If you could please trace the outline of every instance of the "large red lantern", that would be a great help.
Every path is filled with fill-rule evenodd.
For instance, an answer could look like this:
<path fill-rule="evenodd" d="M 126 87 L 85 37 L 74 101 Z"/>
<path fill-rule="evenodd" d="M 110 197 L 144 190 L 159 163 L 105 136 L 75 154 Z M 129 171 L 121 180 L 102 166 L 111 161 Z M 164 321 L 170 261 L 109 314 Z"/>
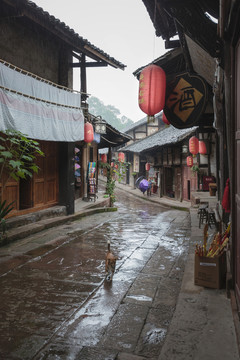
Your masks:
<path fill-rule="evenodd" d="M 207 152 L 206 145 L 204 141 L 199 141 L 199 153 L 203 155 L 205 155 Z"/>
<path fill-rule="evenodd" d="M 101 160 L 103 163 L 107 163 L 107 154 L 102 154 L 101 156 Z"/>
<path fill-rule="evenodd" d="M 166 82 L 166 76 L 164 71 L 161 67 L 152 64 L 148 66 L 143 69 L 140 75 L 139 82 L 139 106 L 141 110 L 149 116 L 153 116 L 158 113 L 162 110 L 165 104 Z"/>
<path fill-rule="evenodd" d="M 190 138 L 189 141 L 189 149 L 190 153 L 194 155 L 198 154 L 199 150 L 199 140 L 194 136 Z"/>
<path fill-rule="evenodd" d="M 145 170 L 148 171 L 150 170 L 150 163 L 147 162 L 145 165 Z"/>
<path fill-rule="evenodd" d="M 121 151 L 118 155 L 118 158 L 119 162 L 124 162 L 125 160 L 125 154 L 122 152 Z"/>
<path fill-rule="evenodd" d="M 87 143 L 91 143 L 93 141 L 94 137 L 94 132 L 92 124 L 88 122 L 86 122 L 84 126 L 84 141 Z"/>
<path fill-rule="evenodd" d="M 170 123 L 166 117 L 166 116 L 163 111 L 162 116 L 162 120 L 166 125 L 170 125 Z"/>
<path fill-rule="evenodd" d="M 193 157 L 192 156 L 188 156 L 187 159 L 187 166 L 192 167 L 193 165 Z"/>

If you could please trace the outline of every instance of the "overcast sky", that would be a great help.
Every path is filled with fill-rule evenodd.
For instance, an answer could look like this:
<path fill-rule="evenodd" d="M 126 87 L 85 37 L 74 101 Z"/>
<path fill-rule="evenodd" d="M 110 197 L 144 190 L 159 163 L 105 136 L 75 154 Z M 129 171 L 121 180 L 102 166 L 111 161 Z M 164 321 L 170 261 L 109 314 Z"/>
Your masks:
<path fill-rule="evenodd" d="M 64 22 L 77 33 L 85 39 L 109 55 L 127 66 L 124 71 L 110 67 L 87 68 L 87 90 L 89 94 L 98 98 L 106 105 L 112 105 L 119 109 L 121 113 L 134 121 L 138 121 L 146 115 L 138 107 L 138 81 L 132 74 L 136 69 L 149 63 L 154 59 L 162 55 L 166 52 L 162 38 L 156 38 L 154 28 L 147 11 L 141 0 L 32 0 L 39 6 L 52 15 Z M 75 90 L 79 90 L 79 74 L 76 73 L 74 85 Z"/>

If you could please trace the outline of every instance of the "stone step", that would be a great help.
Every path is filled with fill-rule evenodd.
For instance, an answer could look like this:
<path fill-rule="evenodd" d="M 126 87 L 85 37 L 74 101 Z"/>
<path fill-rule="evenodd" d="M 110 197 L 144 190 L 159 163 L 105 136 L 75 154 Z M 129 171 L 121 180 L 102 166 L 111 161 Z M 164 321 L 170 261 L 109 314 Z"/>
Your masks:
<path fill-rule="evenodd" d="M 65 206 L 53 206 L 53 207 L 34 212 L 24 215 L 22 215 L 7 219 L 6 224 L 7 230 L 12 230 L 10 229 L 21 227 L 25 225 L 36 223 L 42 220 L 61 216 L 65 216 L 67 215 L 66 208 Z"/>
<path fill-rule="evenodd" d="M 65 216 L 54 216 L 56 217 L 49 218 L 45 218 L 32 223 L 28 223 L 24 225 L 18 227 L 14 227 L 6 231 L 6 235 L 0 242 L 0 246 L 2 246 L 12 242 L 18 240 L 22 239 L 39 232 L 59 225 L 63 224 L 69 221 L 69 217 Z"/>

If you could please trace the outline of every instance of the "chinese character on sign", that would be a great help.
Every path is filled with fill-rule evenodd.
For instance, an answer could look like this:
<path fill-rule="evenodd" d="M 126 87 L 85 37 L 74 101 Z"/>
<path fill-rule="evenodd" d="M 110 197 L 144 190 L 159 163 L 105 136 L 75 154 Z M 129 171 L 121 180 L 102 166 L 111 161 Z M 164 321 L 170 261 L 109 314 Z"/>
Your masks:
<path fill-rule="evenodd" d="M 185 122 L 191 114 L 194 109 L 203 96 L 204 95 L 200 92 L 189 83 L 182 78 L 181 78 L 177 84 L 174 90 L 170 95 L 167 101 L 167 104 L 168 108 L 179 117 L 181 121 Z"/>
<path fill-rule="evenodd" d="M 180 90 L 182 90 L 182 95 L 181 95 L 179 107 L 180 111 L 182 111 L 191 108 L 195 108 L 196 104 L 195 98 L 194 95 L 194 89 L 191 87 L 187 87 Z"/>
<path fill-rule="evenodd" d="M 173 92 L 171 97 L 169 99 L 170 108 L 172 111 L 178 104 L 179 106 L 178 107 L 179 111 L 183 111 L 191 108 L 195 108 L 196 104 L 194 93 L 194 89 L 191 87 L 184 87 L 186 88 L 181 88 L 179 92 Z M 171 103 L 172 101 L 172 104 L 170 104 Z"/>
<path fill-rule="evenodd" d="M 168 85 L 168 89 L 167 96 L 165 103 L 164 112 L 169 122 L 174 126 L 178 128 L 185 128 L 190 127 L 197 124 L 205 109 L 208 97 L 207 85 L 205 81 L 199 75 L 187 73 L 184 73 L 176 75 L 175 80 L 171 80 Z"/>

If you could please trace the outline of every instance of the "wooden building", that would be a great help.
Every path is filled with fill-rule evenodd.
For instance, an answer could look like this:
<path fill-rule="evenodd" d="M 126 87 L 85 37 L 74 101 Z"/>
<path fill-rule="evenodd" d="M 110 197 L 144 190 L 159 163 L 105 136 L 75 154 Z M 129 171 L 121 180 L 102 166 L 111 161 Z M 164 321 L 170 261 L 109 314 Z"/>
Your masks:
<path fill-rule="evenodd" d="M 198 0 L 191 2 L 185 0 L 173 3 L 160 0 L 154 2 L 147 0 L 142 0 L 156 30 L 156 36 L 161 36 L 165 41 L 165 48 L 174 48 L 174 51 L 180 51 L 180 45 L 186 62 L 185 70 L 203 76 L 212 89 L 210 96 L 212 97 L 214 125 L 217 134 L 216 143 L 216 152 L 217 182 L 218 188 L 217 195 L 221 206 L 226 183 L 229 178 L 230 190 L 230 197 L 228 206 L 222 209 L 222 217 L 225 222 L 231 221 L 231 243 L 228 254 L 228 260 L 230 272 L 228 276 L 227 288 L 231 294 L 235 295 L 239 310 L 240 304 L 240 220 L 240 184 L 239 180 L 240 158 L 239 134 L 240 130 L 239 92 L 240 56 L 239 46 L 240 42 L 240 1 L 213 1 L 209 2 Z M 178 34 L 178 39 L 174 38 Z"/>
<path fill-rule="evenodd" d="M 15 200 L 15 208 L 11 215 L 18 215 L 38 210 L 58 204 L 66 206 L 68 215 L 74 212 L 75 185 L 74 166 L 75 147 L 79 146 L 81 151 L 82 181 L 82 197 L 86 192 L 85 177 L 89 161 L 97 161 L 97 142 L 92 142 L 92 147 L 88 147 L 84 140 L 84 122 L 89 118 L 87 100 L 87 79 L 86 72 L 88 67 L 94 67 L 111 66 L 117 69 L 124 69 L 125 65 L 118 61 L 77 34 L 64 23 L 39 7 L 34 2 L 25 0 L 0 0 L 0 44 L 1 56 L 0 69 L 1 73 L 0 82 L 0 131 L 12 128 L 22 132 L 31 138 L 38 140 L 45 156 L 37 159 L 40 171 L 29 180 L 17 182 L 9 181 L 2 198 L 10 202 Z M 80 68 L 80 87 L 79 92 L 73 91 L 73 71 L 76 67 Z M 114 138 L 115 134 L 110 131 L 106 138 Z"/>
<path fill-rule="evenodd" d="M 199 128 L 195 127 L 187 129 L 178 129 L 172 126 L 169 126 L 164 129 L 159 131 L 152 135 L 122 148 L 120 150 L 127 154 L 129 158 L 138 158 L 138 169 L 137 176 L 144 176 L 153 182 L 153 192 L 156 192 L 160 196 L 170 197 L 180 201 L 185 200 L 191 200 L 191 193 L 200 189 L 204 177 L 210 175 L 216 177 L 213 164 L 216 162 L 214 156 L 205 155 L 205 156 L 198 155 L 194 160 L 194 164 L 198 165 L 199 171 L 194 172 L 187 165 L 187 156 L 191 155 L 186 149 L 188 145 L 189 138 L 194 135 L 198 134 Z M 150 164 L 150 169 L 146 171 L 146 163 Z M 134 162 L 129 169 L 134 170 Z M 209 174 L 209 168 L 213 169 Z"/>
<path fill-rule="evenodd" d="M 130 145 L 133 142 L 140 140 L 155 133 L 156 132 L 165 127 L 164 123 L 162 121 L 162 113 L 158 113 L 155 117 L 153 121 L 149 122 L 148 121 L 147 117 L 145 117 L 127 127 L 123 129 L 124 133 L 129 134 L 127 135 L 131 136 L 131 140 L 126 144 Z"/>

